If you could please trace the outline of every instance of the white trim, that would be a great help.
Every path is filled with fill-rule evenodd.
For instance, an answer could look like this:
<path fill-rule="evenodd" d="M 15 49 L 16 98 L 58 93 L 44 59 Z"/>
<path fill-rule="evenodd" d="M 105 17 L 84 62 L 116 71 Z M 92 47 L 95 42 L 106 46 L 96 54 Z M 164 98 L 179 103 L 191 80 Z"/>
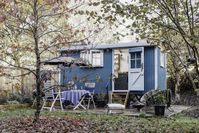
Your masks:
<path fill-rule="evenodd" d="M 129 92 L 129 90 L 114 90 L 111 92 Z"/>
<path fill-rule="evenodd" d="M 166 69 L 166 58 L 167 54 L 165 52 L 164 54 L 164 66 Z"/>
<path fill-rule="evenodd" d="M 158 61 L 158 47 L 156 47 L 155 50 L 154 54 L 155 60 L 155 90 L 158 89 L 158 66 L 159 68 Z"/>
<path fill-rule="evenodd" d="M 114 50 L 112 50 L 112 74 L 111 78 L 112 82 L 112 91 L 114 91 L 114 79 L 113 81 L 114 73 Z"/>
<path fill-rule="evenodd" d="M 60 86 L 61 84 L 61 69 L 59 67 L 58 74 L 58 82 Z"/>
<path fill-rule="evenodd" d="M 166 76 L 165 81 L 165 89 L 167 89 L 167 59 L 166 61 L 167 57 L 167 53 L 165 53 L 165 69 L 164 67 L 165 71 L 165 78 Z"/>
<path fill-rule="evenodd" d="M 101 51 L 100 55 L 101 53 L 101 59 L 100 62 L 101 60 L 101 65 L 104 66 L 104 51 Z"/>

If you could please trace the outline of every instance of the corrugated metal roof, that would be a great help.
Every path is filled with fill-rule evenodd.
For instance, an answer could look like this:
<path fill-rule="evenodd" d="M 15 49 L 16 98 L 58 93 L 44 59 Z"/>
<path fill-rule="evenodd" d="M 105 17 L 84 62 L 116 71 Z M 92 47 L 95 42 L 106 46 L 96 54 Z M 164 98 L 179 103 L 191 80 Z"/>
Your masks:
<path fill-rule="evenodd" d="M 76 51 L 90 49 L 110 49 L 123 48 L 134 47 L 138 47 L 155 46 L 153 45 L 152 45 L 144 41 L 135 42 L 135 41 L 133 42 L 123 43 L 107 44 L 101 44 L 85 45 L 74 45 L 70 47 L 58 49 L 58 51 L 62 52 L 63 51 Z"/>

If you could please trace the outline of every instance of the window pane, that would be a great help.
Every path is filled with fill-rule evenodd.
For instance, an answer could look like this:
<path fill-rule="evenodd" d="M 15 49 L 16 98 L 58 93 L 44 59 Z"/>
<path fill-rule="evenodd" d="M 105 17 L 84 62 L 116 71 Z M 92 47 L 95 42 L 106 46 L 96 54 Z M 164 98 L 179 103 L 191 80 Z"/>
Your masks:
<path fill-rule="evenodd" d="M 85 58 L 86 54 L 85 52 L 81 52 L 80 57 L 81 58 L 84 60 L 87 59 Z"/>
<path fill-rule="evenodd" d="M 135 53 L 131 53 L 131 59 L 135 59 Z"/>
<path fill-rule="evenodd" d="M 141 58 L 141 52 L 137 52 L 136 56 L 138 57 L 136 58 Z"/>
<path fill-rule="evenodd" d="M 135 60 L 131 60 L 131 68 L 135 68 Z"/>
<path fill-rule="evenodd" d="M 139 58 L 136 62 L 136 68 L 141 68 L 141 60 Z"/>
<path fill-rule="evenodd" d="M 93 66 L 100 66 L 101 64 L 101 63 L 100 59 L 96 59 L 94 60 L 93 61 Z"/>
<path fill-rule="evenodd" d="M 100 54 L 96 53 L 93 53 L 92 56 L 93 59 L 100 58 Z"/>
<path fill-rule="evenodd" d="M 99 52 L 92 52 L 92 65 L 95 66 L 100 66 L 101 64 L 101 53 Z"/>

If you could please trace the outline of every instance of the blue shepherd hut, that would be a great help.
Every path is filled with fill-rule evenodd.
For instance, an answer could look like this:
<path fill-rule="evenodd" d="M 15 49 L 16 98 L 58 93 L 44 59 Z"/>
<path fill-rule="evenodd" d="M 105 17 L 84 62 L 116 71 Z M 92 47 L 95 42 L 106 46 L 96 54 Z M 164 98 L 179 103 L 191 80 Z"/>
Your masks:
<path fill-rule="evenodd" d="M 95 93 L 106 93 L 108 87 L 110 91 L 116 92 L 129 91 L 135 93 L 143 94 L 148 91 L 154 89 L 166 89 L 166 55 L 162 52 L 160 47 L 143 42 L 130 42 L 128 43 L 111 44 L 101 45 L 74 45 L 68 48 L 64 48 L 58 49 L 62 56 L 64 56 L 76 58 L 80 58 L 87 62 L 89 66 L 79 67 L 76 66 L 72 67 L 63 67 L 61 71 L 61 83 L 65 84 L 70 81 L 74 81 L 79 89 L 83 88 L 85 82 L 96 82 Z"/>

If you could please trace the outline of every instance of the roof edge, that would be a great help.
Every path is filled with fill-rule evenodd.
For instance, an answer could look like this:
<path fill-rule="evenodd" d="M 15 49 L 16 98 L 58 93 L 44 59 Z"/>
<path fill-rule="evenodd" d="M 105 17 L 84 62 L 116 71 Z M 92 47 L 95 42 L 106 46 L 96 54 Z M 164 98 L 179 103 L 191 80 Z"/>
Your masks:
<path fill-rule="evenodd" d="M 146 41 L 139 41 L 137 42 L 133 41 L 131 42 L 121 43 L 105 44 L 99 44 L 83 45 L 76 45 L 70 46 L 72 47 L 58 49 L 58 52 L 71 51 L 77 51 L 91 49 L 112 49 L 121 48 L 136 47 L 146 47 L 151 46 L 155 46 L 157 45 L 147 43 Z"/>

